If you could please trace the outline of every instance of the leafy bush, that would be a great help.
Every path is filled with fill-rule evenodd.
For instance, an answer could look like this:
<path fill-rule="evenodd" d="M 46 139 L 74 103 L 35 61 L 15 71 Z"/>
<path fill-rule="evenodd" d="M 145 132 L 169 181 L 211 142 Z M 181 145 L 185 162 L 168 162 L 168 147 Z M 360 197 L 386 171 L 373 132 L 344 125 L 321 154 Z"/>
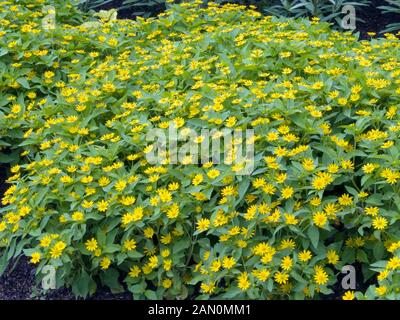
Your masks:
<path fill-rule="evenodd" d="M 268 14 L 271 14 L 279 16 L 300 17 L 317 17 L 324 21 L 333 22 L 337 28 L 342 28 L 342 24 L 341 22 L 344 15 L 342 12 L 343 8 L 348 5 L 352 5 L 356 8 L 365 6 L 371 2 L 365 0 L 359 1 L 333 0 L 276 0 L 270 1 L 259 1 L 262 3 L 258 5 L 262 11 Z M 363 20 L 359 19 L 357 20 L 361 21 Z"/>
<path fill-rule="evenodd" d="M 385 14 L 389 14 L 387 13 L 394 14 L 400 14 L 400 1 L 398 0 L 385 0 L 387 3 L 387 5 L 378 7 L 382 10 L 382 12 Z M 390 32 L 398 30 L 400 30 L 400 23 L 396 22 L 397 23 L 392 23 L 387 25 L 386 28 L 381 32 Z"/>
<path fill-rule="evenodd" d="M 112 3 L 113 7 L 119 11 L 122 12 L 127 9 L 130 17 L 135 17 L 137 16 L 146 17 L 154 16 L 166 10 L 168 3 L 174 2 L 174 0 L 122 0 L 118 2 L 111 0 L 80 0 L 78 4 L 80 9 L 87 12 L 91 10 L 97 10 L 110 3 Z"/>
<path fill-rule="evenodd" d="M 11 116 L 11 121 L 4 117 L 3 108 L 12 101 L 20 99 L 31 89 L 29 83 L 40 83 L 40 79 L 35 76 L 35 71 L 41 73 L 55 63 L 56 56 L 47 56 L 48 49 L 44 49 L 52 46 L 53 39 L 41 29 L 51 22 L 54 10 L 58 23 L 64 23 L 65 27 L 82 23 L 83 16 L 76 8 L 74 1 L 64 1 L 60 0 L 50 1 L 39 0 L 41 1 L 21 0 L 16 3 L 2 3 L 0 8 L 1 18 L 0 34 L 3 40 L 8 40 L 8 44 L 3 42 L 0 51 L 0 78 L 2 91 L 1 95 L 2 99 L 0 103 L 0 163 L 15 162 L 18 158 L 18 152 L 16 148 L 22 136 L 20 129 L 18 128 L 19 124 L 13 122 L 12 118 L 19 117 L 15 114 Z M 40 95 L 46 96 L 48 88 L 41 87 Z M 17 61 L 29 58 L 24 64 Z M 38 94 L 31 91 L 30 96 Z M 37 38 L 34 42 L 32 34 Z M 18 16 L 12 18 L 17 12 Z"/>
<path fill-rule="evenodd" d="M 0 127 L 4 138 L 22 148 L 20 163 L 11 168 L 10 185 L 2 200 L 0 227 L 1 270 L 14 257 L 24 254 L 37 266 L 37 278 L 42 278 L 41 270 L 48 265 L 56 267 L 57 286 L 71 286 L 75 295 L 86 296 L 95 292 L 98 281 L 116 291 L 124 290 L 122 283 L 137 298 L 186 298 L 317 299 L 330 294 L 343 266 L 359 262 L 366 285 L 371 284 L 365 292 L 346 292 L 343 299 L 399 299 L 400 274 L 399 117 L 399 40 L 388 34 L 386 39 L 359 42 L 351 35 L 330 30 L 328 24 L 312 20 L 263 17 L 257 12 L 238 5 L 198 7 L 201 1 L 174 6 L 156 19 L 119 20 L 107 19 L 75 26 L 59 23 L 54 30 L 41 30 L 41 6 L 25 0 L 17 4 L 2 2 L 1 85 Z M 156 129 L 166 130 L 171 123 L 182 129 L 255 129 L 255 166 L 251 175 L 236 175 L 238 167 L 223 163 L 191 164 L 190 158 L 183 164 L 149 164 L 145 155 L 155 146 L 144 137 Z"/>
<path fill-rule="evenodd" d="M 354 1 L 340 0 L 216 0 L 215 3 L 222 4 L 230 3 L 244 5 L 253 5 L 261 12 L 267 15 L 272 15 L 284 17 L 318 17 L 323 21 L 332 22 L 335 28 L 342 29 L 342 19 L 344 16 L 341 9 L 349 4 L 357 8 L 370 4 L 369 0 Z M 115 8 L 120 11 L 128 9 L 132 16 L 138 16 L 147 17 L 154 16 L 166 10 L 169 4 L 174 2 L 177 3 L 182 1 L 174 0 L 124 0 L 119 4 L 115 3 Z M 112 1 L 104 0 L 82 0 L 81 4 L 81 8 L 87 11 L 92 9 L 96 9 Z M 210 0 L 203 0 L 203 4 L 207 4 Z M 364 21 L 356 16 L 357 21 Z"/>
<path fill-rule="evenodd" d="M 97 9 L 102 6 L 106 5 L 113 2 L 113 0 L 77 0 L 75 4 L 76 6 L 77 4 L 79 8 L 84 11 L 88 11 Z"/>

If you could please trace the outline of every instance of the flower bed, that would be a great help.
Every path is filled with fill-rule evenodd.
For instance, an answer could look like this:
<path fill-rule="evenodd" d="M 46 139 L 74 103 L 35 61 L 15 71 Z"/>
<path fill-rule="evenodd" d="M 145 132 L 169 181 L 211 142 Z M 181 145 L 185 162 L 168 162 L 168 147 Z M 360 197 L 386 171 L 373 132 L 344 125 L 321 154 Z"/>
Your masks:
<path fill-rule="evenodd" d="M 58 14 L 67 19 L 48 31 L 41 29 L 43 0 L 39 5 L 25 0 L 20 5 L 2 4 L 3 26 L 0 58 L 3 66 L 0 123 L 3 144 L 19 146 L 21 159 L 10 168 L 9 186 L 2 201 L 0 228 L 2 270 L 11 258 L 24 254 L 36 265 L 39 280 L 46 265 L 55 267 L 57 286 L 71 286 L 75 295 L 84 296 L 94 293 L 99 282 L 119 293 L 122 280 L 135 298 L 183 298 L 317 299 L 331 293 L 343 266 L 361 262 L 364 280 L 378 279 L 364 292 L 346 292 L 344 299 L 399 299 L 399 267 L 399 131 L 399 40 L 390 34 L 384 39 L 358 42 L 351 34 L 331 31 L 328 25 L 317 21 L 276 19 L 236 5 L 198 7 L 197 3 L 177 5 L 155 19 L 93 21 L 82 24 L 72 16 Z M 243 164 L 191 163 L 190 156 L 182 163 L 172 164 L 168 154 L 162 163 L 150 164 L 146 156 L 155 147 L 145 136 L 157 129 L 167 131 L 171 125 L 180 130 L 222 129 L 254 130 L 254 167 L 250 175 L 237 175 Z M 191 138 L 200 145 L 204 137 Z"/>

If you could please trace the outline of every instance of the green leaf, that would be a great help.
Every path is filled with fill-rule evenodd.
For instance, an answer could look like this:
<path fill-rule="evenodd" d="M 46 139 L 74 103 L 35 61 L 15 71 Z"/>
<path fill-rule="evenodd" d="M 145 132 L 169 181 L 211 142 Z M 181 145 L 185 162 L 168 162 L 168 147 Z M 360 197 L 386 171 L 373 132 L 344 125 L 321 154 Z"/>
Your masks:
<path fill-rule="evenodd" d="M 9 51 L 4 48 L 1 48 L 0 51 L 0 57 L 6 55 L 8 52 Z"/>
<path fill-rule="evenodd" d="M 16 81 L 23 87 L 26 89 L 30 89 L 30 87 L 29 83 L 26 78 L 18 78 Z"/>
<path fill-rule="evenodd" d="M 100 274 L 100 278 L 102 282 L 105 286 L 109 287 L 113 294 L 114 293 L 120 293 L 124 291 L 124 290 L 123 286 L 119 283 L 118 279 L 119 277 L 119 273 L 116 269 L 112 268 L 109 268 L 104 272 Z"/>
<path fill-rule="evenodd" d="M 134 294 L 143 294 L 147 286 L 146 285 L 145 281 L 143 281 L 140 283 L 135 285 L 129 286 L 129 291 L 133 293 Z"/>
<path fill-rule="evenodd" d="M 377 260 L 381 260 L 383 258 L 385 250 L 385 248 L 382 242 L 376 242 L 374 245 L 373 250 L 373 254 L 375 259 Z"/>
<path fill-rule="evenodd" d="M 150 300 L 157 300 L 159 299 L 154 291 L 148 290 L 146 290 L 144 294 L 146 297 L 147 298 Z"/>
<path fill-rule="evenodd" d="M 244 177 L 242 181 L 239 184 L 238 191 L 239 197 L 237 201 L 236 200 L 236 204 L 240 203 L 243 198 L 245 195 L 250 185 L 250 179 L 248 177 Z"/>
<path fill-rule="evenodd" d="M 367 254 L 362 250 L 358 250 L 356 255 L 356 259 L 361 262 L 367 263 L 369 262 Z"/>
<path fill-rule="evenodd" d="M 0 257 L 0 276 L 2 276 L 6 269 L 8 265 L 8 262 L 7 257 L 5 253 L 3 253 Z"/>
<path fill-rule="evenodd" d="M 315 249 L 317 249 L 319 240 L 319 229 L 314 226 L 310 226 L 307 232 L 307 234 L 308 236 L 311 242 L 311 243 Z"/>
<path fill-rule="evenodd" d="M 139 259 L 143 257 L 145 255 L 141 253 L 135 250 L 136 251 L 129 251 L 127 254 L 129 258 L 135 259 Z"/>
<path fill-rule="evenodd" d="M 179 241 L 173 246 L 173 253 L 175 254 L 180 252 L 188 248 L 189 248 L 190 244 L 190 240 L 189 242 L 188 239 L 183 239 Z"/>
<path fill-rule="evenodd" d="M 88 296 L 90 290 L 89 285 L 90 285 L 91 279 L 88 273 L 84 270 L 82 270 L 74 280 L 72 286 L 72 292 L 77 296 L 85 298 Z"/>

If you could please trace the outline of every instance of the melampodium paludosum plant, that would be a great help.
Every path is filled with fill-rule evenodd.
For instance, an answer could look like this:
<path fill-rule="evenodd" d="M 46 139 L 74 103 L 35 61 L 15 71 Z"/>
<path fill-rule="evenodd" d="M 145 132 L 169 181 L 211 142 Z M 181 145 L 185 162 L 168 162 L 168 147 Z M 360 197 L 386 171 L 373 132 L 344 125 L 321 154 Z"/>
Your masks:
<path fill-rule="evenodd" d="M 367 288 L 344 292 L 343 299 L 399 299 L 400 197 L 400 164 L 399 160 L 400 42 L 392 34 L 381 40 L 359 41 L 350 34 L 331 31 L 328 25 L 317 20 L 291 20 L 266 17 L 244 6 L 191 3 L 175 5 L 155 19 L 109 20 L 74 25 L 58 22 L 55 29 L 41 29 L 42 7 L 51 1 L 22 1 L 17 4 L 2 1 L 0 5 L 0 45 L 1 87 L 0 125 L 3 143 L 17 144 L 21 151 L 19 164 L 12 166 L 8 188 L 2 200 L 0 227 L 1 270 L 14 257 L 24 254 L 36 265 L 38 278 L 46 265 L 55 266 L 58 286 L 71 286 L 76 295 L 85 296 L 94 293 L 99 282 L 118 292 L 127 287 L 135 299 L 158 298 L 317 299 L 332 293 L 343 266 L 357 263 Z M 149 164 L 145 156 L 155 146 L 145 139 L 146 134 L 156 129 L 168 130 L 171 124 L 182 130 L 207 128 L 219 131 L 225 128 L 254 130 L 254 168 L 250 175 L 237 175 L 240 165 L 191 163 L 190 156 L 182 164 L 171 164 L 167 156 L 163 163 Z"/>

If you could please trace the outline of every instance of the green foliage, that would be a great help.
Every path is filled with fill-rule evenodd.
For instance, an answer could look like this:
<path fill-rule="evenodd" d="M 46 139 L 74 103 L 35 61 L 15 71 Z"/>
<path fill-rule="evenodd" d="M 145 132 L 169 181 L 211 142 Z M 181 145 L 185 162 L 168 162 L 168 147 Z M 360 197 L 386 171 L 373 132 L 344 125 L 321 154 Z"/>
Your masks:
<path fill-rule="evenodd" d="M 13 258 L 25 255 L 37 266 L 37 276 L 48 265 L 55 267 L 58 286 L 69 286 L 77 296 L 87 296 L 94 293 L 99 282 L 117 293 L 126 288 L 137 299 L 185 298 L 264 299 L 319 299 L 331 294 L 343 265 L 361 263 L 364 280 L 377 274 L 377 281 L 364 292 L 347 292 L 344 299 L 399 299 L 400 245 L 400 125 L 400 79 L 400 42 L 395 36 L 359 42 L 353 35 L 331 30 L 328 24 L 316 20 L 267 17 L 238 5 L 205 5 L 200 1 L 175 5 L 157 18 L 130 20 L 115 19 L 115 13 L 101 13 L 78 25 L 71 25 L 71 1 L 59 7 L 57 17 L 69 23 L 57 21 L 55 29 L 42 29 L 42 6 L 54 1 L 1 3 L 2 25 L 1 30 L 0 127 L 3 142 L 19 147 L 20 163 L 11 166 L 0 214 L 0 273 Z M 245 162 L 198 163 L 185 153 L 184 161 L 173 164 L 168 153 L 155 165 L 145 156 L 158 147 L 146 137 L 157 130 L 167 133 L 170 125 L 180 130 L 179 146 L 203 141 L 201 129 L 213 129 L 217 139 L 227 127 L 236 130 L 254 129 L 255 137 L 246 141 L 254 143 L 254 168 L 250 175 L 238 175 Z M 234 157 L 236 147 L 231 145 L 225 156 Z M 199 133 L 195 138 L 187 133 L 192 131 Z"/>
<path fill-rule="evenodd" d="M 120 11 L 129 10 L 131 17 L 139 16 L 143 17 L 147 17 L 154 16 L 166 10 L 168 4 L 168 0 L 123 0 L 119 5 L 115 5 L 114 8 Z M 93 10 L 97 10 L 103 6 L 108 4 L 112 2 L 112 0 L 79 0 L 78 5 L 80 9 L 86 12 Z"/>
<path fill-rule="evenodd" d="M 243 5 L 255 5 L 259 10 L 265 14 L 286 17 L 317 17 L 324 21 L 335 23 L 335 27 L 341 28 L 341 19 L 344 15 L 342 12 L 342 8 L 347 5 L 353 5 L 355 8 L 365 6 L 371 2 L 367 0 L 356 1 L 338 0 L 218 0 L 214 2 L 221 4 L 232 3 Z M 168 6 L 168 1 L 164 0 L 124 0 L 120 6 L 115 9 L 122 10 L 127 9 L 131 12 L 133 16 L 140 16 L 147 17 L 154 16 L 161 12 L 165 11 Z M 87 9 L 94 9 L 110 1 L 92 0 L 84 0 L 85 5 L 81 7 Z M 210 0 L 202 0 L 206 5 Z"/>
<path fill-rule="evenodd" d="M 112 2 L 114 0 L 76 0 L 76 4 L 81 10 L 86 12 L 91 10 L 95 10 L 102 6 Z"/>
<path fill-rule="evenodd" d="M 264 13 L 278 16 L 293 17 L 317 17 L 321 19 L 321 21 L 331 22 L 335 24 L 335 27 L 341 29 L 341 21 L 344 15 L 342 12 L 342 8 L 347 5 L 351 5 L 356 8 L 366 6 L 371 2 L 366 0 L 358 1 L 334 0 L 268 0 L 266 1 L 257 1 L 257 5 Z M 362 21 L 359 18 L 358 21 Z"/>
<path fill-rule="evenodd" d="M 129 9 L 133 10 L 134 8 L 133 15 L 135 16 L 139 16 L 148 17 L 156 15 L 161 12 L 165 11 L 168 5 L 168 1 L 166 0 L 124 0 L 122 4 L 121 9 Z"/>

